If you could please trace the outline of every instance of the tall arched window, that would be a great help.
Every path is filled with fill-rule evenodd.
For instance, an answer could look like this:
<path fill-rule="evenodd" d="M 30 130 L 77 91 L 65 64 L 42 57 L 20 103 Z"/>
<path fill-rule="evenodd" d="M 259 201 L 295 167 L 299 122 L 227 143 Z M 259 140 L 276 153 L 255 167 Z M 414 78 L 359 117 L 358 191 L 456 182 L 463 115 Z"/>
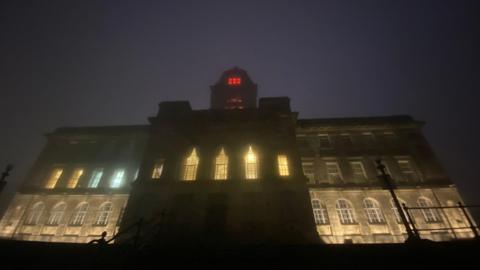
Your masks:
<path fill-rule="evenodd" d="M 193 148 L 193 149 L 189 156 L 185 159 L 184 164 L 183 176 L 183 180 L 190 181 L 196 180 L 197 168 L 198 168 L 199 158 L 196 151 L 196 148 Z"/>
<path fill-rule="evenodd" d="M 83 224 L 87 213 L 88 207 L 88 203 L 84 202 L 81 202 L 76 208 L 74 213 L 70 224 L 76 226 L 84 225 Z"/>
<path fill-rule="evenodd" d="M 32 208 L 30 210 L 24 222 L 25 225 L 37 225 L 42 214 L 44 209 L 44 204 L 43 202 L 39 202 L 35 204 L 34 204 Z"/>
<path fill-rule="evenodd" d="M 60 223 L 63 216 L 66 208 L 66 204 L 62 202 L 57 204 L 52 208 L 46 224 L 49 225 L 57 225 Z"/>
<path fill-rule="evenodd" d="M 105 203 L 100 206 L 98 214 L 96 219 L 95 224 L 96 225 L 104 226 L 107 225 L 109 216 L 112 210 L 112 205 L 110 202 L 106 202 L 108 203 Z"/>
<path fill-rule="evenodd" d="M 246 179 L 257 179 L 258 177 L 258 165 L 257 156 L 255 152 L 253 151 L 251 146 L 249 146 L 249 148 L 244 158 L 245 164 L 245 175 Z"/>
<path fill-rule="evenodd" d="M 425 209 L 421 209 L 421 211 L 423 215 L 426 222 L 430 223 L 441 222 L 441 219 L 439 214 L 437 210 L 435 209 L 428 208 L 426 207 L 431 207 L 433 206 L 432 202 L 428 199 L 424 197 L 420 197 L 417 201 L 418 206 L 421 207 L 425 207 Z"/>
<path fill-rule="evenodd" d="M 343 199 L 339 199 L 336 203 L 336 210 L 342 224 L 354 224 L 355 222 L 354 214 L 351 205 L 347 200 Z"/>
<path fill-rule="evenodd" d="M 390 199 L 390 203 L 397 222 L 400 223 L 402 222 L 400 214 L 397 207 L 396 206 L 393 199 Z M 408 221 L 408 216 L 404 210 L 403 209 L 403 204 L 406 204 L 405 201 L 399 198 L 400 199 L 398 199 L 402 207 L 402 210 L 405 215 Z"/>
<path fill-rule="evenodd" d="M 217 180 L 224 180 L 228 178 L 228 157 L 225 153 L 223 148 L 222 148 L 217 156 L 215 160 L 215 172 L 214 179 Z"/>
<path fill-rule="evenodd" d="M 369 222 L 370 223 L 384 223 L 385 221 L 383 214 L 380 208 L 378 203 L 374 200 L 369 198 L 367 198 L 363 200 L 363 204 L 365 212 L 366 215 Z"/>
<path fill-rule="evenodd" d="M 312 200 L 312 206 L 314 215 L 315 223 L 319 225 L 322 225 L 329 224 L 328 212 L 327 211 L 325 204 L 321 201 L 317 199 L 313 199 L 315 200 Z"/>

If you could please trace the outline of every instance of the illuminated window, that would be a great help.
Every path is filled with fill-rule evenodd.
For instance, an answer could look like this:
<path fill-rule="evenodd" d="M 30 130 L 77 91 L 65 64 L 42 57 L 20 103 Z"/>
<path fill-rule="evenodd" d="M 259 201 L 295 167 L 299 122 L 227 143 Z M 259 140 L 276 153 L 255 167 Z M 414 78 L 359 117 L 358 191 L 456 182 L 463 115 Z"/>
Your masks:
<path fill-rule="evenodd" d="M 426 209 L 421 209 L 421 211 L 424 217 L 424 220 L 428 223 L 434 223 L 441 222 L 441 219 L 437 209 L 435 209 L 427 208 L 433 206 L 432 202 L 428 199 L 423 197 L 420 197 L 417 201 L 418 206 L 420 207 L 424 207 Z"/>
<path fill-rule="evenodd" d="M 251 146 L 249 146 L 249 149 L 244 158 L 245 160 L 245 175 L 246 179 L 257 179 L 258 177 L 258 171 L 257 156 L 253 151 Z"/>
<path fill-rule="evenodd" d="M 225 153 L 223 147 L 220 152 L 217 156 L 215 160 L 215 172 L 214 179 L 217 180 L 224 180 L 228 178 L 228 157 Z"/>
<path fill-rule="evenodd" d="M 326 166 L 327 176 L 330 183 L 337 183 L 343 181 L 343 179 L 339 166 L 337 162 L 326 162 Z"/>
<path fill-rule="evenodd" d="M 93 170 L 91 178 L 88 184 L 88 187 L 91 188 L 97 188 L 102 177 L 103 173 L 103 168 L 98 168 L 94 170 Z"/>
<path fill-rule="evenodd" d="M 289 176 L 289 173 L 288 160 L 286 155 L 279 155 L 277 156 L 279 175 L 282 176 Z"/>
<path fill-rule="evenodd" d="M 351 205 L 347 200 L 341 199 L 336 201 L 336 210 L 342 224 L 354 224 L 355 222 L 353 210 L 352 211 Z"/>
<path fill-rule="evenodd" d="M 329 224 L 328 212 L 327 211 L 325 204 L 319 200 L 315 199 L 313 200 L 312 201 L 312 206 L 314 215 L 315 223 L 319 225 L 322 225 Z"/>
<path fill-rule="evenodd" d="M 49 189 L 53 189 L 56 185 L 63 172 L 63 169 L 59 168 L 55 168 L 51 173 L 46 184 L 45 188 Z"/>
<path fill-rule="evenodd" d="M 160 179 L 161 175 L 162 175 L 164 163 L 164 159 L 160 159 L 156 160 L 153 168 L 152 175 L 152 179 Z"/>
<path fill-rule="evenodd" d="M 84 170 L 82 169 L 75 169 L 71 177 L 68 182 L 67 187 L 70 188 L 75 188 L 77 185 L 80 178 L 83 174 Z"/>
<path fill-rule="evenodd" d="M 43 212 L 44 208 L 44 204 L 45 203 L 39 202 L 35 204 L 34 205 L 29 212 L 24 222 L 25 225 L 37 225 Z"/>
<path fill-rule="evenodd" d="M 366 173 L 362 162 L 360 161 L 353 161 L 349 163 L 352 170 L 352 175 L 355 181 L 362 181 L 366 179 Z"/>
<path fill-rule="evenodd" d="M 365 212 L 366 215 L 369 222 L 374 224 L 377 223 L 384 223 L 385 221 L 381 210 L 377 202 L 371 199 L 366 198 L 368 199 L 364 199 L 363 204 Z"/>
<path fill-rule="evenodd" d="M 196 148 L 193 148 L 193 149 L 190 155 L 185 159 L 184 163 L 183 180 L 188 181 L 192 181 L 196 179 L 197 169 L 199 161 L 199 158 L 196 152 Z"/>
<path fill-rule="evenodd" d="M 228 80 L 228 85 L 235 86 L 237 86 L 241 84 L 241 78 L 239 77 L 229 77 Z"/>
<path fill-rule="evenodd" d="M 124 181 L 125 175 L 125 170 L 123 169 L 116 169 L 112 177 L 110 185 L 111 188 L 118 188 L 122 186 Z"/>
<path fill-rule="evenodd" d="M 71 220 L 70 225 L 77 226 L 83 225 L 87 212 L 88 208 L 88 203 L 84 202 L 82 203 L 80 203 L 76 208 Z"/>
<path fill-rule="evenodd" d="M 99 226 L 103 226 L 107 225 L 108 221 L 108 219 L 112 210 L 112 204 L 110 203 L 104 203 L 99 209 L 99 211 L 96 219 L 94 224 Z"/>
<path fill-rule="evenodd" d="M 66 208 L 66 204 L 64 203 L 59 203 L 53 207 L 51 211 L 46 224 L 49 225 L 57 225 L 60 223 L 63 216 Z"/>

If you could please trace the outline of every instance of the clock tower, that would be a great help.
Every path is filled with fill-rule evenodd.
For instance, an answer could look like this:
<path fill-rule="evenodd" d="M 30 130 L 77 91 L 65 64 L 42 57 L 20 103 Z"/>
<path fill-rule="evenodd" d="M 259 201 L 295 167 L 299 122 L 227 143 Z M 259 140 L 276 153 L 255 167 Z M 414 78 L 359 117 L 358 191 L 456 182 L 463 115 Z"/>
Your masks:
<path fill-rule="evenodd" d="M 222 110 L 239 110 L 243 109 L 256 108 L 257 89 L 257 85 L 251 80 L 246 71 L 235 66 L 233 69 L 226 70 L 215 85 L 211 86 L 211 109 Z"/>

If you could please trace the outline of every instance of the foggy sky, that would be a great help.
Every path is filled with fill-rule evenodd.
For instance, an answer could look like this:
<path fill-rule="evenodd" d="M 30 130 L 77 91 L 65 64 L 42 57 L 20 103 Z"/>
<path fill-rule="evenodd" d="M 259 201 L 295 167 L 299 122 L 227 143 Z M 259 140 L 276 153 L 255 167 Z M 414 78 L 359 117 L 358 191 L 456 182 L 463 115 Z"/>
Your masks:
<path fill-rule="evenodd" d="M 352 117 L 409 114 L 417 119 L 426 121 L 425 134 L 451 178 L 458 186 L 467 203 L 480 203 L 477 171 L 480 166 L 480 136 L 478 98 L 480 71 L 480 1 L 319 1 L 177 1 L 4 1 L 0 1 L 0 169 L 8 163 L 16 164 L 5 193 L 1 194 L 0 202 L 4 207 L 47 141 L 42 135 L 60 126 L 75 126 L 147 124 L 147 117 L 155 114 L 158 102 L 169 100 L 189 100 L 194 109 L 206 109 L 209 104 L 209 86 L 215 83 L 223 70 L 236 66 L 244 68 L 259 87 L 259 96 L 290 96 L 293 110 L 300 111 L 300 118 Z"/>

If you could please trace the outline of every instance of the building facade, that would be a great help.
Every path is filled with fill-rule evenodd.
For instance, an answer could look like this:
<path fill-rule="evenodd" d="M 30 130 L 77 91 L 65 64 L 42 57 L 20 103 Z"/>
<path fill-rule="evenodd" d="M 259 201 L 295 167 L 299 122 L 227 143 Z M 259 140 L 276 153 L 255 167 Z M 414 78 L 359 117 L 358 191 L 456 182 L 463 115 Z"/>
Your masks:
<path fill-rule="evenodd" d="M 374 160 L 381 159 L 402 203 L 412 207 L 452 206 L 462 201 L 454 185 L 445 173 L 421 131 L 423 123 L 406 116 L 323 119 L 298 119 L 298 113 L 291 111 L 288 97 L 261 98 L 257 104 L 257 86 L 244 70 L 235 68 L 224 72 L 217 83 L 211 87 L 211 109 L 194 111 L 186 101 L 160 103 L 157 115 L 149 118 L 149 125 L 128 126 L 60 128 L 47 135 L 47 143 L 0 222 L 0 237 L 36 241 L 87 242 L 99 238 L 104 230 L 109 238 L 142 220 L 141 241 L 151 244 L 226 244 L 349 243 L 396 243 L 405 241 L 406 233 L 397 208 L 379 175 Z M 463 212 L 456 208 L 440 209 L 424 209 L 408 211 L 423 238 L 439 241 L 474 237 L 470 229 L 462 229 L 469 225 Z M 133 232 L 127 232 L 116 241 L 129 241 Z"/>

